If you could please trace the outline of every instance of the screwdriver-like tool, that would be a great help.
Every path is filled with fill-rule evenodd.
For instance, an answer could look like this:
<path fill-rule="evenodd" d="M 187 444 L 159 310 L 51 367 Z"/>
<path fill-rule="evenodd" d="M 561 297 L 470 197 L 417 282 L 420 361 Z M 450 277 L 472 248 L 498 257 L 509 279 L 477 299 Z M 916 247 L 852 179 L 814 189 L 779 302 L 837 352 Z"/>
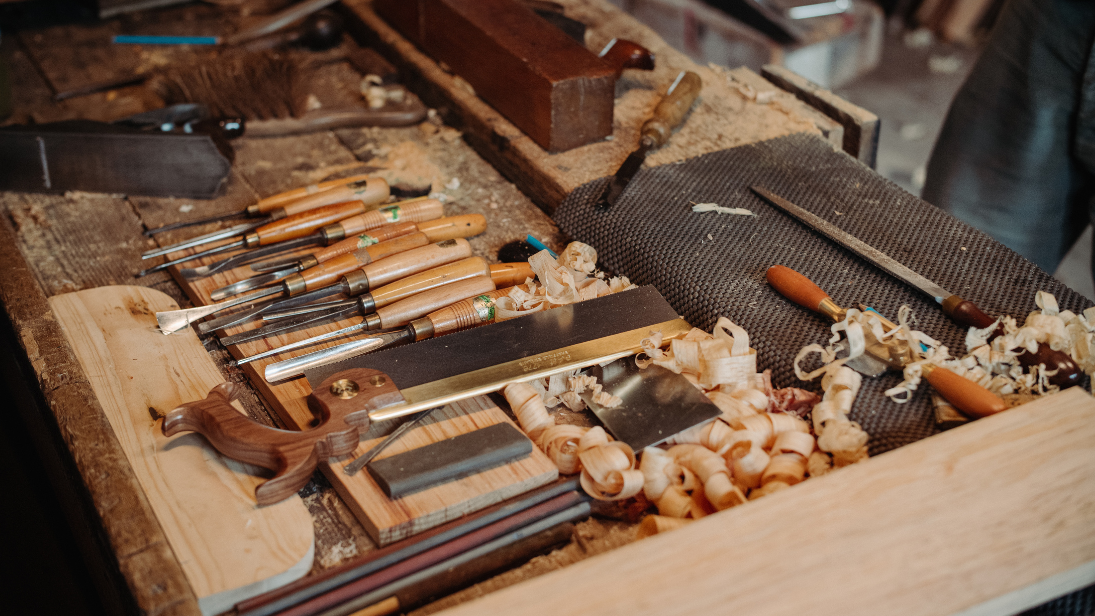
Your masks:
<path fill-rule="evenodd" d="M 144 236 L 150 236 L 168 231 L 222 221 L 245 217 L 256 218 L 268 215 L 280 208 L 292 202 L 311 195 L 327 191 L 333 188 L 345 185 L 369 180 L 369 175 L 358 175 L 349 177 L 310 185 L 282 192 L 260 200 L 254 204 L 241 211 L 193 220 L 173 223 L 144 231 Z"/>
<path fill-rule="evenodd" d="M 448 239 L 465 238 L 480 234 L 486 229 L 486 218 L 479 214 L 460 215 L 416 223 L 406 222 L 383 226 L 369 233 L 347 238 L 314 253 L 295 260 L 280 262 L 276 268 L 268 269 L 264 273 L 215 290 L 209 296 L 216 301 L 278 281 L 292 274 L 312 267 L 344 254 L 365 250 L 379 242 L 410 234 L 424 238 L 416 245 L 409 245 L 407 249 Z M 373 256 L 367 263 L 381 257 Z"/>
<path fill-rule="evenodd" d="M 641 126 L 639 146 L 625 160 L 597 200 L 596 206 L 603 209 L 614 206 L 628 184 L 642 166 L 649 151 L 665 144 L 670 137 L 672 130 L 683 120 L 702 89 L 702 79 L 694 72 L 681 72 L 656 107 L 651 117 Z"/>
<path fill-rule="evenodd" d="M 382 309 L 386 315 L 378 317 L 379 322 L 390 327 L 407 326 L 402 330 L 367 337 L 289 359 L 269 364 L 264 371 L 265 380 L 272 383 L 303 375 L 306 369 L 404 343 L 420 340 L 492 322 L 497 314 L 495 303 L 497 299 L 508 294 L 512 288 L 472 293 L 457 301 L 443 304 L 428 311 L 421 311 L 429 299 L 441 298 L 446 288 L 461 285 L 461 289 L 450 289 L 451 296 L 466 292 L 472 283 L 483 278 L 478 277 L 422 293 Z M 369 324 L 363 323 L 326 335 L 326 340 L 369 329 Z M 291 350 L 283 346 L 277 353 Z"/>
<path fill-rule="evenodd" d="M 367 317 L 378 309 L 416 294 L 454 282 L 478 276 L 489 276 L 498 288 L 504 288 L 523 283 L 534 274 L 527 262 L 499 264 L 489 264 L 481 257 L 470 257 L 426 271 L 396 281 L 353 299 L 327 304 L 320 310 L 288 316 L 254 329 L 220 339 L 225 346 L 248 342 L 281 333 L 357 316 Z"/>
<path fill-rule="evenodd" d="M 978 384 L 962 377 L 943 367 L 926 364 L 922 368 L 925 379 L 956 408 L 970 416 L 982 417 L 1006 410 L 1009 406 L 1002 399 Z M 776 264 L 768 269 L 766 275 L 769 284 L 785 297 L 799 305 L 828 317 L 835 322 L 843 321 L 847 311 L 831 299 L 827 293 L 806 277 L 795 270 Z M 876 345 L 869 346 L 867 351 L 892 368 L 900 370 L 908 363 L 916 360 L 916 351 L 906 343 L 899 352 L 889 352 L 883 355 L 876 354 Z M 895 347 L 883 344 L 890 351 Z"/>

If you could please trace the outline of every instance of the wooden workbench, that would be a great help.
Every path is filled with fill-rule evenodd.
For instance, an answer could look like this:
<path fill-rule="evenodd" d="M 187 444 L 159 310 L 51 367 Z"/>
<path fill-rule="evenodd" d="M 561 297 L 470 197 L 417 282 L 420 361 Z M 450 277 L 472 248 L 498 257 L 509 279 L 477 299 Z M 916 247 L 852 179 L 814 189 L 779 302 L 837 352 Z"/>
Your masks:
<path fill-rule="evenodd" d="M 166 234 L 155 241 L 142 237 L 141 230 L 177 220 L 236 210 L 260 197 L 329 178 L 369 171 L 403 187 L 428 187 L 447 196 L 449 214 L 481 212 L 490 219 L 490 231 L 472 241 L 475 252 L 492 260 L 500 245 L 530 233 L 559 249 L 565 241 L 547 215 L 575 186 L 612 172 L 635 143 L 638 126 L 671 73 L 684 69 L 699 70 L 709 88 L 688 122 L 667 147 L 649 157 L 652 164 L 663 164 L 707 152 L 797 132 L 817 132 L 837 146 L 845 143 L 843 127 L 749 71 L 698 67 L 660 42 L 652 32 L 601 0 L 565 2 L 571 14 L 591 26 L 587 42 L 594 49 L 616 35 L 636 40 L 658 53 L 659 67 L 653 74 L 628 76 L 617 103 L 614 139 L 554 155 L 543 151 L 373 16 L 366 0 L 350 0 L 345 13 L 356 17 L 357 35 L 372 42 L 402 70 L 414 90 L 441 113 L 420 126 L 394 129 L 347 129 L 288 138 L 235 141 L 236 159 L 225 195 L 211 201 L 201 201 L 74 193 L 58 196 L 0 193 L 0 296 L 50 415 L 31 419 L 42 447 L 60 443 L 58 468 L 70 474 L 56 479 L 70 484 L 68 514 L 73 527 L 84 528 L 82 549 L 87 559 L 102 564 L 101 594 L 109 610 L 154 614 L 197 614 L 197 604 L 103 413 L 49 309 L 46 298 L 62 293 L 110 284 L 140 284 L 165 292 L 185 307 L 188 300 L 165 273 L 134 280 L 142 251 L 183 238 L 186 234 Z M 106 36 L 133 25 L 131 17 L 89 26 L 63 26 L 19 33 L 19 46 L 11 48 L 11 68 L 17 88 L 13 121 L 45 121 L 70 117 L 116 118 L 142 110 L 146 104 L 138 90 L 128 89 L 61 104 L 49 103 L 51 91 L 174 61 L 191 51 L 144 50 L 134 56 L 105 44 Z M 373 549 L 361 526 L 328 486 L 313 482 L 301 493 L 315 521 L 317 571 Z M 629 529 L 592 521 L 581 527 L 575 542 L 548 565 L 538 563 L 531 572 L 576 561 L 633 539 Z M 210 7 L 198 6 L 162 10 L 156 19 L 192 32 L 198 23 L 229 27 Z M 206 345 L 229 381 L 245 382 L 241 372 L 226 365 L 227 352 L 214 341 Z M 252 392 L 242 397 L 245 408 L 254 418 L 277 423 Z M 1045 590 L 1023 598 L 1022 606 L 1055 596 Z M 531 575 L 525 570 L 494 583 L 497 588 Z M 473 598 L 482 589 L 467 592 L 449 602 Z M 492 604 L 505 612 L 503 599 Z"/>

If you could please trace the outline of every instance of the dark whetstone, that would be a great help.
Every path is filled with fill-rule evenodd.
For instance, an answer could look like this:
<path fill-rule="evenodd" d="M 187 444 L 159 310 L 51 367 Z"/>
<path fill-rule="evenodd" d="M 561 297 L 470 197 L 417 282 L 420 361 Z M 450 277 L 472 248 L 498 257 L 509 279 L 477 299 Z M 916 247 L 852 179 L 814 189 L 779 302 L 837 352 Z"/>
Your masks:
<path fill-rule="evenodd" d="M 529 456 L 532 451 L 532 442 L 511 424 L 500 423 L 373 462 L 367 465 L 369 473 L 388 496 L 395 499 L 438 485 L 485 471 Z"/>

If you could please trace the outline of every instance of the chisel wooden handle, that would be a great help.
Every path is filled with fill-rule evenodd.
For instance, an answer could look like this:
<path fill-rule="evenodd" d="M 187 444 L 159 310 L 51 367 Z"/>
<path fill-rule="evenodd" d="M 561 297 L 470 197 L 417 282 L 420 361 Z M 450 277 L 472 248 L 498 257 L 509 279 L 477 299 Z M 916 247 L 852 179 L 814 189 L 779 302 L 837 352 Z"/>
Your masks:
<path fill-rule="evenodd" d="M 418 223 L 418 230 L 426 234 L 430 242 L 437 242 L 449 239 L 473 237 L 485 231 L 487 224 L 485 217 L 480 214 L 468 214 L 441 218 Z"/>
<path fill-rule="evenodd" d="M 260 200 L 247 208 L 247 215 L 254 217 L 267 213 L 282 206 L 309 196 L 351 183 L 369 180 L 369 175 L 357 175 L 349 177 L 318 183 L 282 192 Z"/>
<path fill-rule="evenodd" d="M 387 201 L 390 195 L 389 185 L 384 180 L 377 178 L 367 178 L 367 179 L 338 186 L 291 202 L 282 206 L 286 215 L 290 215 L 311 210 L 330 204 L 348 201 L 355 201 L 362 205 L 361 211 L 375 208 L 367 206 L 377 206 Z"/>
<path fill-rule="evenodd" d="M 482 257 L 468 257 L 463 259 L 411 275 L 377 288 L 370 293 L 373 309 L 389 305 L 415 294 L 453 282 L 477 276 L 488 276 L 490 267 Z"/>
<path fill-rule="evenodd" d="M 668 140 L 672 131 L 683 119 L 698 96 L 702 87 L 702 81 L 698 74 L 688 71 L 680 80 L 672 90 L 665 95 L 655 108 L 651 118 L 644 123 L 641 130 L 641 135 L 652 140 L 655 147 L 663 146 Z"/>
<path fill-rule="evenodd" d="M 360 253 L 368 256 L 362 261 L 363 265 L 394 254 L 422 246 L 430 243 L 425 234 L 413 231 L 414 223 L 406 223 L 412 230 L 411 232 L 378 242 L 374 234 L 360 234 L 316 251 L 313 255 L 319 263 L 324 262 L 336 257 L 347 254 Z"/>
<path fill-rule="evenodd" d="M 434 311 L 467 298 L 495 291 L 495 285 L 489 277 L 478 276 L 448 284 L 414 295 L 377 310 L 376 315 L 380 329 L 388 329 L 407 325 L 413 320 L 424 316 Z"/>
<path fill-rule="evenodd" d="M 1039 344 L 1036 353 L 1024 352 L 1017 358 L 1022 365 L 1029 367 L 1041 364 L 1046 366 L 1046 369 L 1056 371 L 1049 379 L 1052 383 L 1062 387 L 1078 384 L 1082 375 L 1081 369 L 1067 353 L 1051 349 L 1045 342 Z M 991 326 L 997 320 L 985 314 L 976 304 L 953 294 L 942 302 L 943 311 L 957 323 L 965 327 L 974 327 L 981 329 Z M 1002 323 L 994 331 L 989 340 L 1004 334 Z"/>
<path fill-rule="evenodd" d="M 245 236 L 245 246 L 250 247 L 269 244 L 301 237 L 308 235 L 320 228 L 340 220 L 360 214 L 365 208 L 360 201 L 347 201 L 324 206 L 313 210 L 292 215 L 262 226 Z"/>
<path fill-rule="evenodd" d="M 429 337 L 438 336 L 495 321 L 496 313 L 495 301 L 509 293 L 513 287 L 506 287 L 465 299 L 430 313 L 424 318 L 414 320 L 411 324 L 417 341 Z"/>
<path fill-rule="evenodd" d="M 964 378 L 945 368 L 928 364 L 923 367 L 925 378 L 942 396 L 956 408 L 969 416 L 979 418 L 1007 410 L 1008 406 L 1003 400 L 988 390 L 974 382 Z"/>
<path fill-rule="evenodd" d="M 766 271 L 766 278 L 770 285 L 786 298 L 803 307 L 823 314 L 838 322 L 844 319 L 846 311 L 834 302 L 827 293 L 806 277 L 793 269 L 780 265 L 773 265 Z"/>
<path fill-rule="evenodd" d="M 464 239 L 458 238 L 424 246 L 386 258 L 365 266 L 361 270 L 367 279 L 369 289 L 384 285 L 404 277 L 471 256 L 471 245 Z"/>
<path fill-rule="evenodd" d="M 443 217 L 443 206 L 439 200 L 433 199 L 423 199 L 404 202 L 352 217 L 341 221 L 341 225 L 346 235 L 358 234 L 384 225 L 402 221 L 419 223 Z"/>
<path fill-rule="evenodd" d="M 497 287 L 501 288 L 524 284 L 528 278 L 533 278 L 535 275 L 531 267 L 527 261 L 509 263 L 493 264 L 489 266 L 490 276 L 495 283 Z"/>

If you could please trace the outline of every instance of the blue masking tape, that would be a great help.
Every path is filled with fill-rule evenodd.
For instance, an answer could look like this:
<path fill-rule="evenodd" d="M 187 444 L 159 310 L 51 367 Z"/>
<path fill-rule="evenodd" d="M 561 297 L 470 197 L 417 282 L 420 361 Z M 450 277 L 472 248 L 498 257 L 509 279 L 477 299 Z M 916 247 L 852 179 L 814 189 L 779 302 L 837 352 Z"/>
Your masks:
<path fill-rule="evenodd" d="M 113 42 L 117 44 L 173 45 L 216 45 L 219 41 L 219 37 L 211 36 L 170 36 L 148 35 L 117 35 L 113 37 Z"/>
<path fill-rule="evenodd" d="M 557 258 L 558 255 L 537 239 L 530 234 L 526 238 L 527 243 L 528 243 L 539 250 L 546 250 L 550 253 L 553 258 Z"/>

